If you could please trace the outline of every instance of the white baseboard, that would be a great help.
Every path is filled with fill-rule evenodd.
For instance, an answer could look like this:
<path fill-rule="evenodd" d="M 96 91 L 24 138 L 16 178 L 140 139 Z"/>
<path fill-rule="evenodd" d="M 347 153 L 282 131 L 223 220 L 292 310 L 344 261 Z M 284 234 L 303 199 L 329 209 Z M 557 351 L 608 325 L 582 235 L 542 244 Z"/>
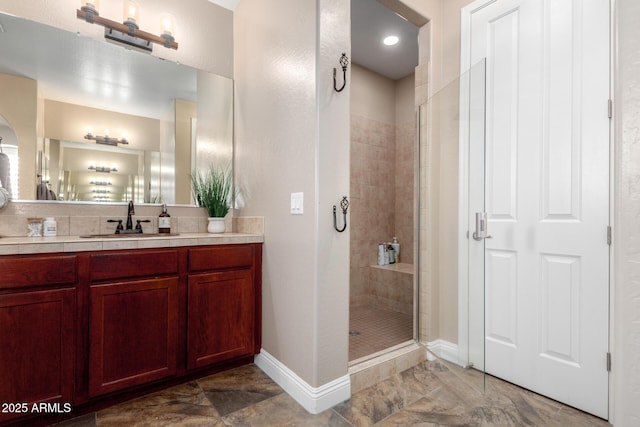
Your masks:
<path fill-rule="evenodd" d="M 287 367 L 263 349 L 262 348 L 260 354 L 256 355 L 253 362 L 311 414 L 318 414 L 344 401 L 348 400 L 351 396 L 350 377 L 346 375 L 319 387 L 312 387 Z"/>
<path fill-rule="evenodd" d="M 460 366 L 460 362 L 458 350 L 458 345 L 441 339 L 438 340 L 427 342 L 427 349 L 434 354 L 439 357 L 445 360 Z"/>

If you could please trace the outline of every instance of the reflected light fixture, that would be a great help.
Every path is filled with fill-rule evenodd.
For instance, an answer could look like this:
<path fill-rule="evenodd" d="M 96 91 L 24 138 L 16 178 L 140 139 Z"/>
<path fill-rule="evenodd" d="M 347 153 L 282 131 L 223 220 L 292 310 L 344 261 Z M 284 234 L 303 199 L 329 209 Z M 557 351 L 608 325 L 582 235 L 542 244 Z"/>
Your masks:
<path fill-rule="evenodd" d="M 113 167 L 103 166 L 99 166 L 91 165 L 88 167 L 88 171 L 89 170 L 102 173 L 106 173 L 117 172 L 117 168 Z"/>
<path fill-rule="evenodd" d="M 385 37 L 383 40 L 383 44 L 385 44 L 387 46 L 392 46 L 396 45 L 399 41 L 399 37 L 394 35 L 392 35 Z"/>
<path fill-rule="evenodd" d="M 119 144 L 129 144 L 129 142 L 124 136 L 120 139 L 108 136 L 108 134 L 104 136 L 94 135 L 89 131 L 84 137 L 85 139 L 90 140 L 94 140 L 98 144 L 108 145 L 112 146 L 116 146 Z"/>
<path fill-rule="evenodd" d="M 156 43 L 172 49 L 178 50 L 178 45 L 173 35 L 174 30 L 173 17 L 168 14 L 162 14 L 161 19 L 161 32 L 159 36 L 139 29 L 138 23 L 140 10 L 137 4 L 133 1 L 125 1 L 124 5 L 123 24 L 100 16 L 98 9 L 99 0 L 81 0 L 82 7 L 77 10 L 77 18 L 84 20 L 89 23 L 94 23 L 105 27 L 105 38 L 150 52 L 152 51 L 153 47 L 152 43 Z"/>

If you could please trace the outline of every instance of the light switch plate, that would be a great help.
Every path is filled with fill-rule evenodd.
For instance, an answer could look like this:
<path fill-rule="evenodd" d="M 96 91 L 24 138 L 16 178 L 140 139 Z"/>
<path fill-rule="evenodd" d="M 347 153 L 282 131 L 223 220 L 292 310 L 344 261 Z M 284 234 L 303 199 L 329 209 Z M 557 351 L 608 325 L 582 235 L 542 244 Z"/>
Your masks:
<path fill-rule="evenodd" d="M 291 200 L 290 213 L 293 215 L 302 215 L 303 213 L 303 193 L 301 192 L 297 192 L 295 193 L 291 193 Z"/>

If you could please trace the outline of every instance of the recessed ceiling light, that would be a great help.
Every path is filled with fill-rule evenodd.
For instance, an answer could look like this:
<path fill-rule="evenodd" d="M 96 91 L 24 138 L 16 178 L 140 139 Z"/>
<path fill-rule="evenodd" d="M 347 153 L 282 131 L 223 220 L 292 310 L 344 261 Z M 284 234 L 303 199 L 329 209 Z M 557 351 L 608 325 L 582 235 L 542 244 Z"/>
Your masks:
<path fill-rule="evenodd" d="M 388 46 L 392 46 L 397 44 L 399 41 L 399 37 L 394 35 L 390 35 L 392 36 L 388 36 L 383 39 L 383 43 Z"/>

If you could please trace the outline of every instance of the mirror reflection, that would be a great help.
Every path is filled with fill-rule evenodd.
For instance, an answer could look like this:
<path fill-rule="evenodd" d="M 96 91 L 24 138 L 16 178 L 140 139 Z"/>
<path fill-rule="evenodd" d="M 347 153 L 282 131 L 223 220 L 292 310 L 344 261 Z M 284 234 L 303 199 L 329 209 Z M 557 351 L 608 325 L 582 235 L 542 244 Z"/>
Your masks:
<path fill-rule="evenodd" d="M 194 69 L 116 45 L 0 13 L 0 24 L 4 30 L 0 35 L 0 92 L 0 185 L 9 190 L 13 199 L 70 201 L 117 202 L 192 204 L 189 173 L 212 163 L 226 166 L 231 164 L 233 146 L 232 137 L 232 83 L 230 79 Z"/>

